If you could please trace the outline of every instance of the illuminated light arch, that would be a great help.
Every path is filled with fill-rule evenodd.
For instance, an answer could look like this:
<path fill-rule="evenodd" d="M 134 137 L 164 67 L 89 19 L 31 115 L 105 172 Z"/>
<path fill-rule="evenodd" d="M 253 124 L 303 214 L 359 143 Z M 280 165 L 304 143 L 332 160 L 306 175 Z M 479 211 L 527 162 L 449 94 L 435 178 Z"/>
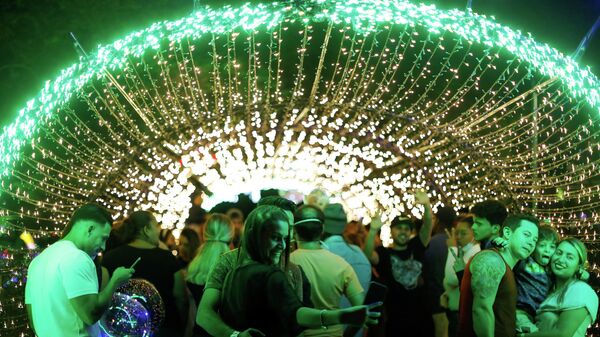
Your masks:
<path fill-rule="evenodd" d="M 599 221 L 598 153 L 599 83 L 597 77 L 554 49 L 477 14 L 394 1 L 317 1 L 298 7 L 283 5 L 246 5 L 239 8 L 203 9 L 181 20 L 158 23 L 107 46 L 101 46 L 93 55 L 64 70 L 56 80 L 47 82 L 39 96 L 29 102 L 0 138 L 0 168 L 4 215 L 9 226 L 44 233 L 58 231 L 76 205 L 85 200 L 99 200 L 121 215 L 135 207 L 152 206 L 168 225 L 185 215 L 181 205 L 192 188 L 181 175 L 192 172 L 211 189 L 236 188 L 245 182 L 287 177 L 279 183 L 322 184 L 352 207 L 354 216 L 367 216 L 374 207 L 385 207 L 387 217 L 402 212 L 417 212 L 408 191 L 425 187 L 436 199 L 460 207 L 491 196 L 509 201 L 513 207 L 531 209 L 563 230 L 593 240 L 597 234 L 590 225 Z"/>
<path fill-rule="evenodd" d="M 376 207 L 384 208 L 386 219 L 400 213 L 419 213 L 408 191 L 425 187 L 436 201 L 459 207 L 490 197 L 507 200 L 514 209 L 530 209 L 564 233 L 580 237 L 590 247 L 592 270 L 597 277 L 597 229 L 600 200 L 599 81 L 591 72 L 554 49 L 476 13 L 438 10 L 434 7 L 397 1 L 317 1 L 297 7 L 276 4 L 200 10 L 182 20 L 158 23 L 99 49 L 64 71 L 21 110 L 18 119 L 0 135 L 0 233 L 29 231 L 37 241 L 58 233 L 75 206 L 87 200 L 101 201 L 119 216 L 134 208 L 153 207 L 165 225 L 181 223 L 192 187 L 186 177 L 191 173 L 214 192 L 242 191 L 262 184 L 306 189 L 319 184 L 341 199 L 355 217 L 365 216 Z M 22 282 L 25 268 L 19 264 L 0 272 Z M 1 312 L 23 310 L 22 299 L 5 300 Z M 14 325 L 13 316 L 5 329 Z"/>

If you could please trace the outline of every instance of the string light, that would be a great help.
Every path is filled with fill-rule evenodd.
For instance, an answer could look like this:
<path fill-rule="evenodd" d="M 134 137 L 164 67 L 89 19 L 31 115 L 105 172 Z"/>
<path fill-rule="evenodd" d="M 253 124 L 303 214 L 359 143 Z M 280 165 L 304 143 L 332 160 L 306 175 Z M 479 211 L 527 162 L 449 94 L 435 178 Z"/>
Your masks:
<path fill-rule="evenodd" d="M 96 201 L 108 207 L 117 219 L 137 208 L 151 208 L 165 227 L 183 227 L 193 187 L 187 178 L 194 176 L 216 194 L 208 204 L 259 188 L 275 187 L 305 191 L 319 185 L 344 202 L 352 216 L 368 222 L 374 209 L 384 208 L 384 222 L 399 214 L 421 215 L 410 192 L 426 188 L 437 205 L 445 204 L 460 208 L 490 197 L 504 200 L 511 208 L 532 211 L 565 234 L 578 236 L 590 246 L 594 276 L 600 276 L 596 261 L 598 210 L 600 204 L 599 155 L 600 82 L 592 72 L 554 49 L 482 15 L 396 1 L 317 1 L 298 4 L 245 5 L 238 8 L 202 9 L 180 20 L 158 23 L 99 49 L 64 71 L 21 110 L 18 119 L 0 135 L 0 211 L 6 231 L 31 233 L 34 242 L 49 236 L 56 238 L 74 208 L 85 201 Z M 13 326 L 2 315 L 7 330 L 25 332 L 23 325 Z M 24 266 L 13 262 L 2 277 Z M 22 298 L 12 297 L 22 308 Z"/>

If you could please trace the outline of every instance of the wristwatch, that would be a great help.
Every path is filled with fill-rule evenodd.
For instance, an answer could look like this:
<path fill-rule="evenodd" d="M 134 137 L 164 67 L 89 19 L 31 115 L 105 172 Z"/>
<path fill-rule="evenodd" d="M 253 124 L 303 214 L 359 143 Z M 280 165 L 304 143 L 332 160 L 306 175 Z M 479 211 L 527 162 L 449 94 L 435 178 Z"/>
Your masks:
<path fill-rule="evenodd" d="M 229 337 L 238 337 L 241 332 L 239 331 L 233 331 Z"/>

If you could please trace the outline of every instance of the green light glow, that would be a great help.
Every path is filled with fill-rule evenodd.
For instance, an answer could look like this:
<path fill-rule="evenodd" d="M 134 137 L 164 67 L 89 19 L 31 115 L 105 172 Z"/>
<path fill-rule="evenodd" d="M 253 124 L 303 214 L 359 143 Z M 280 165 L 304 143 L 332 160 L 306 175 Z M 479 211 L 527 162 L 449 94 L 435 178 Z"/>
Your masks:
<path fill-rule="evenodd" d="M 113 71 L 122 70 L 128 57 L 140 57 L 148 50 L 158 50 L 162 40 L 174 41 L 193 40 L 209 34 L 221 34 L 240 27 L 248 31 L 258 29 L 271 30 L 284 20 L 307 20 L 307 24 L 311 21 L 330 21 L 337 24 L 345 23 L 363 34 L 376 31 L 381 24 L 418 25 L 427 27 L 430 32 L 436 34 L 451 32 L 468 41 L 485 45 L 502 47 L 518 58 L 532 65 L 541 73 L 549 77 L 556 77 L 564 83 L 574 98 L 587 101 L 595 110 L 600 111 L 600 81 L 588 68 L 582 68 L 574 61 L 548 45 L 539 43 L 532 38 L 499 24 L 485 16 L 456 10 L 446 11 L 438 10 L 433 6 L 415 5 L 408 2 L 390 1 L 352 1 L 315 1 L 315 12 L 309 16 L 300 9 L 281 5 L 246 5 L 239 8 L 205 9 L 181 20 L 157 23 L 145 30 L 136 32 L 107 46 L 101 46 L 88 60 L 84 60 L 62 71 L 59 77 L 47 83 L 38 96 L 27 103 L 26 107 L 19 111 L 19 115 L 15 122 L 5 128 L 0 138 L 0 172 L 2 176 L 9 175 L 12 166 L 19 157 L 21 147 L 35 136 L 41 127 L 50 121 L 60 106 L 71 99 L 74 94 L 93 79 L 103 77 L 105 68 Z"/>
<path fill-rule="evenodd" d="M 585 240 L 593 263 L 600 255 L 597 225 L 600 221 L 600 117 L 599 81 L 596 76 L 556 50 L 479 14 L 396 1 L 318 1 L 296 4 L 246 5 L 238 8 L 202 9 L 181 20 L 157 23 L 98 49 L 62 72 L 55 80 L 46 82 L 39 95 L 19 111 L 19 118 L 0 135 L 0 235 L 30 233 L 39 246 L 62 230 L 74 208 L 88 199 L 105 205 L 117 220 L 135 209 L 152 209 L 163 226 L 182 229 L 194 187 L 189 180 L 191 175 L 216 194 L 205 202 L 208 207 L 240 193 L 270 187 L 307 192 L 318 186 L 345 205 L 349 218 L 369 222 L 373 210 L 381 209 L 384 223 L 397 215 L 421 216 L 411 191 L 427 189 L 435 207 L 443 205 L 460 208 L 488 198 L 504 200 L 514 210 L 531 211 L 563 233 Z M 15 297 L 0 297 L 0 320 L 14 306 L 23 312 L 21 276 L 10 283 Z M 6 319 L 0 334 L 31 336 L 16 315 Z M 26 270 L 24 257 L 0 268 L 0 280 Z M 389 226 L 383 226 L 384 243 L 389 236 Z M 591 270 L 600 278 L 600 268 L 594 263 Z"/>

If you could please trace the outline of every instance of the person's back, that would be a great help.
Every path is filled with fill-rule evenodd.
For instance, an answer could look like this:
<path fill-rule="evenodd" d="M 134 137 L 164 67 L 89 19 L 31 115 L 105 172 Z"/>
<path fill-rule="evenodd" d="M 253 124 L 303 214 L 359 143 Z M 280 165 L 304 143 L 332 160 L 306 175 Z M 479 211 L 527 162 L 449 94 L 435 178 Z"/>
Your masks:
<path fill-rule="evenodd" d="M 357 246 L 346 242 L 342 236 L 336 235 L 328 238 L 324 241 L 327 250 L 343 258 L 354 270 L 363 289 L 368 289 L 371 278 L 371 264 L 362 250 Z M 342 307 L 351 306 L 345 296 L 342 299 Z"/>
<path fill-rule="evenodd" d="M 368 289 L 371 278 L 371 265 L 361 248 L 355 245 L 348 243 L 342 235 L 347 225 L 347 215 L 342 205 L 338 203 L 333 203 L 326 206 L 323 212 L 324 217 L 323 226 L 324 248 L 341 257 L 352 267 L 356 274 L 363 289 Z M 349 300 L 344 296 L 341 303 L 342 308 L 351 306 Z"/>
<path fill-rule="evenodd" d="M 352 297 L 362 293 L 363 290 L 353 269 L 344 259 L 337 255 L 324 249 L 318 249 L 316 250 L 299 248 L 290 255 L 290 261 L 302 267 L 311 285 L 311 299 L 316 309 L 324 309 L 331 310 L 339 308 L 342 295 L 348 297 Z M 340 326 L 332 327 L 325 331 L 317 329 L 309 330 L 305 330 L 305 336 L 341 336 L 344 327 Z"/>
<path fill-rule="evenodd" d="M 435 233 L 431 238 L 428 246 L 424 254 L 424 263 L 423 268 L 426 290 L 428 301 L 428 309 L 432 317 L 434 323 L 435 335 L 437 337 L 447 336 L 448 332 L 449 324 L 445 309 L 440 304 L 440 298 L 444 292 L 443 280 L 444 278 L 445 263 L 447 259 L 448 249 L 447 242 L 449 236 L 445 233 L 450 229 L 456 217 L 456 213 L 453 207 L 439 207 L 435 215 L 436 223 L 433 233 Z"/>
<path fill-rule="evenodd" d="M 325 214 L 319 209 L 313 206 L 305 205 L 297 210 L 294 216 L 294 224 L 295 236 L 299 247 L 290 256 L 290 261 L 300 266 L 305 273 L 311 285 L 311 299 L 316 309 L 329 310 L 339 308 L 342 295 L 346 296 L 353 305 L 362 304 L 364 291 L 353 268 L 341 257 L 323 248 L 320 239 L 323 233 L 325 219 Z M 319 329 L 305 330 L 305 336 L 343 336 L 343 326 L 338 325 L 332 327 L 325 331 Z M 327 206 L 330 211 L 332 206 L 343 210 L 339 204 Z"/>
<path fill-rule="evenodd" d="M 61 240 L 48 247 L 32 261 L 28 271 L 28 277 L 26 287 L 26 303 L 31 304 L 35 329 L 39 337 L 49 337 L 60 336 L 64 337 L 79 336 L 89 336 L 84 323 L 79 317 L 71 304 L 70 299 L 78 296 L 98 293 L 98 281 L 95 268 L 92 259 L 84 252 L 78 249 L 71 241 Z"/>
<path fill-rule="evenodd" d="M 369 289 L 372 272 L 370 263 L 361 249 L 357 246 L 346 242 L 344 237 L 339 235 L 335 235 L 328 238 L 324 241 L 324 247 L 331 252 L 341 257 L 352 267 L 356 274 L 362 288 L 366 291 Z M 352 307 L 352 304 L 346 296 L 342 296 L 340 303 L 340 308 Z M 358 337 L 364 335 L 364 330 L 360 329 L 354 336 Z"/>
<path fill-rule="evenodd" d="M 112 250 L 106 253 L 103 259 L 103 266 L 107 268 L 110 274 L 119 266 L 130 266 L 138 257 L 142 258 L 136 266 L 133 278 L 139 278 L 147 280 L 156 287 L 165 305 L 165 321 L 164 325 L 168 327 L 176 327 L 179 323 L 173 292 L 174 280 L 174 274 L 178 272 L 180 268 L 174 256 L 169 252 L 157 247 L 153 248 L 138 248 L 127 245 L 123 245 Z"/>
<path fill-rule="evenodd" d="M 424 254 L 424 277 L 428 294 L 429 307 L 433 314 L 438 314 L 444 312 L 439 303 L 439 297 L 444 293 L 443 282 L 445 263 L 447 259 L 448 249 L 446 242 L 448 239 L 447 233 L 438 233 L 433 235 L 427 248 Z"/>
<path fill-rule="evenodd" d="M 132 277 L 145 279 L 155 286 L 162 298 L 165 305 L 165 322 L 159 330 L 159 336 L 176 336 L 181 334 L 185 326 L 185 319 L 189 310 L 187 294 L 181 268 L 172 253 L 159 247 L 159 241 L 160 227 L 153 214 L 147 211 L 134 211 L 127 217 L 117 233 L 125 244 L 106 253 L 103 259 L 103 265 L 112 274 L 113 270 L 120 266 L 130 266 L 139 258 L 141 258 Z"/>
<path fill-rule="evenodd" d="M 221 255 L 229 251 L 229 244 L 233 235 L 233 228 L 232 223 L 228 216 L 220 213 L 211 214 L 203 227 L 203 233 L 204 241 L 200 247 L 197 255 L 193 258 L 188 267 L 186 279 L 186 284 L 192 295 L 195 305 L 199 305 L 205 286 L 208 275 L 211 269 Z M 195 336 L 205 336 L 209 334 L 206 331 L 196 324 L 193 328 Z"/>

